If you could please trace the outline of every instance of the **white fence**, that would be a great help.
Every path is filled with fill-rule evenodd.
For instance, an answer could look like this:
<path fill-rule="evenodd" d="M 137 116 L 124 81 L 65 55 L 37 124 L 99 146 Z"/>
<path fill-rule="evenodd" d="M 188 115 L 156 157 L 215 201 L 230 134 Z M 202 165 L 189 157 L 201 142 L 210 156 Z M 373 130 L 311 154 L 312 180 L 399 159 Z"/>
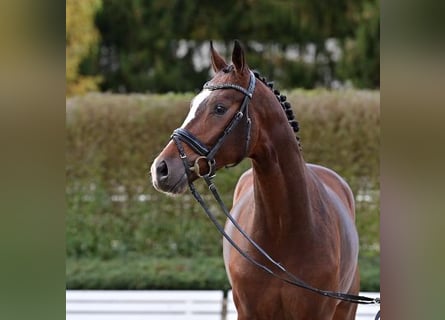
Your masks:
<path fill-rule="evenodd" d="M 236 313 L 231 290 L 225 300 L 223 291 L 137 291 L 67 290 L 66 295 L 66 320 L 191 320 L 237 320 Z M 356 320 L 373 320 L 379 309 L 379 305 L 359 305 Z M 378 297 L 379 293 L 362 292 L 360 295 L 371 297 Z"/>

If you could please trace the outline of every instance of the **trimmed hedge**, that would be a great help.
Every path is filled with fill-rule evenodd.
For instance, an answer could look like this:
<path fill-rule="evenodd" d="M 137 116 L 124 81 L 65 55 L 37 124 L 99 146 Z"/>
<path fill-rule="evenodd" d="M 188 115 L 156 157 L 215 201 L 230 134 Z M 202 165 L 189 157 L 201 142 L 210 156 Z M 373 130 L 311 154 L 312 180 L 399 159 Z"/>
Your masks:
<path fill-rule="evenodd" d="M 107 260 L 83 258 L 79 259 L 67 258 L 66 285 L 67 289 L 87 289 L 142 290 L 146 289 L 155 290 L 184 290 L 188 289 L 203 290 L 229 290 L 230 286 L 226 274 L 222 256 L 217 257 L 177 258 L 170 259 L 153 257 L 127 258 L 120 258 Z M 379 257 L 360 257 L 361 291 L 379 291 L 379 277 L 378 273 Z"/>
<path fill-rule="evenodd" d="M 130 289 L 134 290 L 143 289 L 152 289 L 165 290 L 172 289 L 179 290 L 192 288 L 198 290 L 225 290 L 230 288 L 224 269 L 224 265 L 222 257 L 194 258 L 177 258 L 171 259 L 147 257 L 149 258 L 100 260 L 100 259 L 67 259 L 67 289 Z"/>
<path fill-rule="evenodd" d="M 158 259 L 200 259 L 221 257 L 221 238 L 189 194 L 179 197 L 168 197 L 157 192 L 151 186 L 149 170 L 152 161 L 168 141 L 171 133 L 183 120 L 188 110 L 193 94 L 140 95 L 91 94 L 83 97 L 75 97 L 67 100 L 66 196 L 67 200 L 67 270 L 78 261 L 96 261 L 95 267 L 99 268 L 99 261 L 122 259 L 154 261 Z M 334 169 L 347 180 L 357 197 L 365 201 L 357 201 L 357 224 L 360 236 L 361 256 L 378 257 L 379 251 L 379 91 L 296 91 L 285 93 L 292 104 L 301 128 L 301 138 L 306 161 L 321 164 Z M 216 179 L 216 184 L 226 203 L 230 204 L 235 183 L 243 171 L 249 167 L 249 161 L 245 160 L 238 167 L 218 172 Z M 372 282 L 378 283 L 378 260 L 370 260 L 375 271 Z M 181 280 L 173 280 L 172 288 L 181 287 Z M 72 283 L 74 274 L 67 272 L 67 283 Z M 211 199 L 203 185 L 197 185 L 206 195 L 207 199 Z M 188 285 L 197 286 L 192 280 Z M 90 277 L 87 282 L 96 283 Z M 206 279 L 211 283 L 217 283 L 211 279 Z M 217 216 L 223 222 L 223 215 Z"/>

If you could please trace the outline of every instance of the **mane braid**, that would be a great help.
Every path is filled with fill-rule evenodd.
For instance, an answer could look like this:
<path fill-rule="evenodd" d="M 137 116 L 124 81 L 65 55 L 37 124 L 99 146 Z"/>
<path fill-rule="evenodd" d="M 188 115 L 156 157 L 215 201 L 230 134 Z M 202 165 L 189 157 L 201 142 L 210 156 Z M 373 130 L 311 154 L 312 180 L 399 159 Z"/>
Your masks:
<path fill-rule="evenodd" d="M 268 82 L 265 77 L 261 76 L 259 72 L 255 70 L 254 73 L 255 77 L 265 84 L 273 92 L 280 104 L 287 117 L 289 124 L 295 133 L 298 144 L 300 151 L 302 151 L 302 147 L 299 135 L 298 134 L 300 130 L 299 124 L 295 117 L 291 104 L 287 100 L 286 102 L 287 97 L 285 95 L 281 95 L 279 90 L 273 88 L 273 82 Z"/>

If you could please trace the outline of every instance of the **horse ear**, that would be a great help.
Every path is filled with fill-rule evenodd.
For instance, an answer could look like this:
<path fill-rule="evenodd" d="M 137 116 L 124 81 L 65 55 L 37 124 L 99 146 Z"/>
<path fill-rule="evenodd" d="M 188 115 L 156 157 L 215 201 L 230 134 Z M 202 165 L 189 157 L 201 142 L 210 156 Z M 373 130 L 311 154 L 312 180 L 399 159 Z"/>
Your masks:
<path fill-rule="evenodd" d="M 235 67 L 238 72 L 243 72 L 246 65 L 245 56 L 244 51 L 239 41 L 235 39 L 234 44 L 234 48 L 232 54 L 232 61 Z"/>
<path fill-rule="evenodd" d="M 227 63 L 224 60 L 216 51 L 213 46 L 213 42 L 211 41 L 210 40 L 211 59 L 213 69 L 215 72 L 219 72 L 222 69 L 226 67 L 227 67 Z"/>

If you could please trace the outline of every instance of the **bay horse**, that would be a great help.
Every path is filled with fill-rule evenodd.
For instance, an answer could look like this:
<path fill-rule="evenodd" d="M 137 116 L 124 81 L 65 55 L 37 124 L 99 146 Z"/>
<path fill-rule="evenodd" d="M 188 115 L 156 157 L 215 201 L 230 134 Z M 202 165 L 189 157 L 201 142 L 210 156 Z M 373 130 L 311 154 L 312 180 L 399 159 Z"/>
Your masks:
<path fill-rule="evenodd" d="M 213 175 L 220 168 L 237 164 L 246 157 L 250 158 L 252 167 L 241 176 L 235 188 L 231 214 L 245 232 L 272 257 L 291 272 L 313 287 L 356 295 L 359 291 L 358 236 L 355 225 L 355 210 L 354 199 L 351 189 L 341 177 L 329 168 L 304 162 L 299 141 L 295 136 L 298 126 L 289 103 L 263 78 L 249 69 L 242 46 L 236 40 L 230 65 L 210 46 L 212 65 L 215 75 L 192 101 L 190 110 L 181 127 L 174 131 L 171 140 L 154 161 L 151 167 L 152 183 L 157 190 L 171 195 L 184 193 L 189 183 L 200 177 Z M 223 245 L 223 254 L 226 271 L 232 287 L 234 300 L 239 320 L 286 319 L 320 319 L 349 320 L 355 318 L 357 304 L 334 299 L 285 283 L 271 276 L 251 263 L 241 255 L 224 238 Z M 224 230 L 242 250 L 269 268 L 275 267 L 262 255 L 228 221 Z"/>

